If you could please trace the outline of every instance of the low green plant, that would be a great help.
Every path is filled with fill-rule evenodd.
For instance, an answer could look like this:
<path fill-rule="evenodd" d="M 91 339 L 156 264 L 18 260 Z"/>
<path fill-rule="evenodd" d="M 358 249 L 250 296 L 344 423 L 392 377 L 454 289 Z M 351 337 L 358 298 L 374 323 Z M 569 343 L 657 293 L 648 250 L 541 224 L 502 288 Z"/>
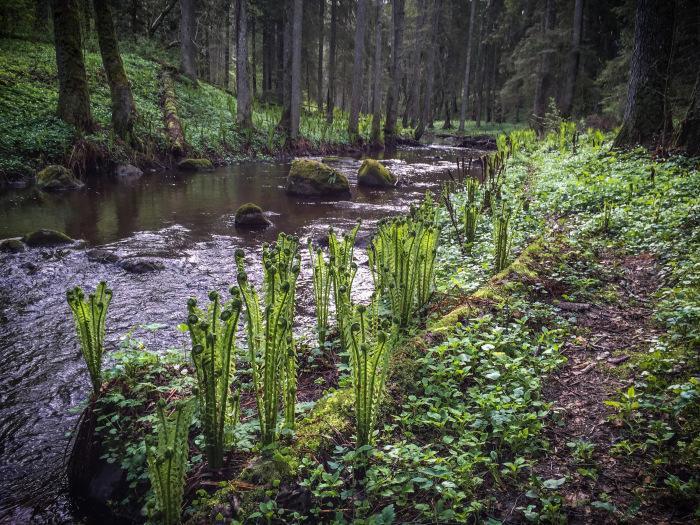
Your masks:
<path fill-rule="evenodd" d="M 467 180 L 466 187 L 467 199 L 464 208 L 464 234 L 466 251 L 470 253 L 476 239 L 476 233 L 479 214 L 479 209 L 476 202 L 476 196 L 479 184 L 477 180 L 472 178 Z"/>
<path fill-rule="evenodd" d="M 329 252 L 328 271 L 332 283 L 336 322 L 340 336 L 341 346 L 343 350 L 347 349 L 345 337 L 345 319 L 351 315 L 351 296 L 352 286 L 357 270 L 357 265 L 353 259 L 356 236 L 360 226 L 360 222 L 349 231 L 344 233 L 339 237 L 333 229 L 329 229 L 328 239 L 329 243 Z"/>
<path fill-rule="evenodd" d="M 164 400 L 160 400 L 157 407 L 158 420 L 157 427 L 157 443 L 155 447 L 147 445 L 147 459 L 149 476 L 155 495 L 157 511 L 155 517 L 159 523 L 166 525 L 175 525 L 180 523 L 185 477 L 187 466 L 189 449 L 188 444 L 188 436 L 194 408 L 192 399 L 179 402 L 170 415 L 166 411 L 166 404 Z"/>
<path fill-rule="evenodd" d="M 387 301 L 393 314 L 399 321 L 402 328 L 406 328 L 416 312 L 426 304 L 433 290 L 435 263 L 439 238 L 439 230 L 436 219 L 437 206 L 428 194 L 420 207 L 413 211 L 412 216 L 395 218 L 384 221 L 373 238 L 368 252 L 370 265 L 376 288 Z"/>
<path fill-rule="evenodd" d="M 608 199 L 605 199 L 603 205 L 603 213 L 601 221 L 601 227 L 602 231 L 607 233 L 610 231 L 611 223 L 612 209 L 612 205 Z"/>
<path fill-rule="evenodd" d="M 509 257 L 512 240 L 510 229 L 510 224 L 512 213 L 510 209 L 503 205 L 500 211 L 494 214 L 493 220 L 494 268 L 494 273 L 499 273 L 507 266 Z"/>
<path fill-rule="evenodd" d="M 83 290 L 79 287 L 69 290 L 66 295 L 68 303 L 74 318 L 82 354 L 87 365 L 95 397 L 99 394 L 102 382 L 102 361 L 104 350 L 105 325 L 107 312 L 112 298 L 112 290 L 108 288 L 106 282 L 102 281 L 97 286 L 95 292 L 89 295 L 86 301 Z"/>
<path fill-rule="evenodd" d="M 199 309 L 194 298 L 187 300 L 188 311 L 187 326 L 191 337 L 192 345 L 191 355 L 195 370 L 198 385 L 197 398 L 202 416 L 207 459 L 211 468 L 222 468 L 225 443 L 225 425 L 227 421 L 237 422 L 239 409 L 239 393 L 231 394 L 231 386 L 236 367 L 236 334 L 242 305 L 239 288 L 230 288 L 232 299 L 223 303 L 216 291 L 209 292 L 210 303 L 206 312 Z"/>
<path fill-rule="evenodd" d="M 309 252 L 309 256 L 312 262 L 314 299 L 315 299 L 316 327 L 319 348 L 323 348 L 325 343 L 328 330 L 328 325 L 331 285 L 330 269 L 328 264 L 325 260 L 321 248 L 314 249 L 309 240 L 308 248 Z"/>
<path fill-rule="evenodd" d="M 373 301 L 369 308 L 364 305 L 353 306 L 352 322 L 348 328 L 347 340 L 349 349 L 355 400 L 356 434 L 358 448 L 371 444 L 373 431 L 384 390 L 388 369 L 389 356 L 397 338 L 396 326 L 387 320 L 379 320 L 377 301 Z"/>
<path fill-rule="evenodd" d="M 246 323 L 249 358 L 263 446 L 271 445 L 276 441 L 278 413 L 280 409 L 280 401 L 284 398 L 285 416 L 285 426 L 293 430 L 294 423 L 296 392 L 296 355 L 292 331 L 296 283 L 300 270 L 299 243 L 297 238 L 280 234 L 276 245 L 263 247 L 263 281 L 264 305 L 261 305 L 259 294 L 250 283 L 245 270 L 243 250 L 236 251 L 236 262 L 238 270 L 238 283 L 246 309 Z"/>

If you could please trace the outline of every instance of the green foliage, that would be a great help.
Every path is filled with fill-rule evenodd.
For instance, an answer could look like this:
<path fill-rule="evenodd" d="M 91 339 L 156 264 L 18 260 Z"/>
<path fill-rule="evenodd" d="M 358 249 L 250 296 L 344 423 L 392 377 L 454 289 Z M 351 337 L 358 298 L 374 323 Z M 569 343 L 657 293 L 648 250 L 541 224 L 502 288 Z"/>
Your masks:
<path fill-rule="evenodd" d="M 231 383 L 235 375 L 236 359 L 236 333 L 242 304 L 239 288 L 231 288 L 231 301 L 221 303 L 218 293 L 213 291 L 209 293 L 210 304 L 206 312 L 198 309 L 196 300 L 192 298 L 188 300 L 188 311 L 187 326 L 191 337 L 192 345 L 191 357 L 195 368 L 198 385 L 197 398 L 202 416 L 206 446 L 207 459 L 211 468 L 222 468 L 225 445 L 225 435 L 224 431 L 226 422 L 238 423 L 239 393 L 231 394 Z"/>
<path fill-rule="evenodd" d="M 511 237 L 510 226 L 512 211 L 503 204 L 500 210 L 493 215 L 494 255 L 494 273 L 499 273 L 507 266 L 511 249 L 512 242 Z"/>
<path fill-rule="evenodd" d="M 353 306 L 352 324 L 346 325 L 348 347 L 352 371 L 353 387 L 355 395 L 356 443 L 358 448 L 371 444 L 373 432 L 387 376 L 391 351 L 396 342 L 398 332 L 395 325 L 386 320 L 382 322 L 379 317 L 377 303 L 373 302 L 368 309 L 365 305 Z"/>
<path fill-rule="evenodd" d="M 479 215 L 479 209 L 476 201 L 476 197 L 479 185 L 478 180 L 471 178 L 466 181 L 466 188 L 467 198 L 464 207 L 463 215 L 464 217 L 464 238 L 468 252 L 471 252 L 473 246 L 476 239 L 477 226 Z"/>
<path fill-rule="evenodd" d="M 275 245 L 263 247 L 263 280 L 264 306 L 260 301 L 259 295 L 248 279 L 242 250 L 236 251 L 236 262 L 238 270 L 238 283 L 246 308 L 246 322 L 249 359 L 263 445 L 272 445 L 277 439 L 277 420 L 280 407 L 280 399 L 284 398 L 285 416 L 285 427 L 294 429 L 296 398 L 296 363 L 297 359 L 292 332 L 296 284 L 300 269 L 299 240 L 281 233 Z"/>
<path fill-rule="evenodd" d="M 102 361 L 104 349 L 103 345 L 105 334 L 105 325 L 107 313 L 112 297 L 112 290 L 107 288 L 107 284 L 103 281 L 97 285 L 95 292 L 89 295 L 87 301 L 81 288 L 77 287 L 67 292 L 67 300 L 73 315 L 79 339 L 82 354 L 86 362 L 92 383 L 94 396 L 98 396 L 102 382 Z"/>
<path fill-rule="evenodd" d="M 316 323 L 316 332 L 318 340 L 318 345 L 321 350 L 324 347 L 328 330 L 329 310 L 330 300 L 331 284 L 330 269 L 324 258 L 321 248 L 314 250 L 310 240 L 308 246 L 310 260 L 312 261 L 313 281 L 313 286 L 315 303 Z"/>
<path fill-rule="evenodd" d="M 380 226 L 372 241 L 368 254 L 375 286 L 389 305 L 393 316 L 397 318 L 402 328 L 407 327 L 417 312 L 424 307 L 433 291 L 435 262 L 440 231 L 437 225 L 436 216 L 437 207 L 428 194 L 420 207 L 414 210 L 413 216 L 395 218 L 384 221 Z"/>
<path fill-rule="evenodd" d="M 351 309 L 351 296 L 352 286 L 357 269 L 357 264 L 353 261 L 353 256 L 356 236 L 360 226 L 359 222 L 353 229 L 345 233 L 339 238 L 335 231 L 331 228 L 328 235 L 329 249 L 328 271 L 332 284 L 337 327 L 341 337 L 341 345 L 344 350 L 348 348 L 346 339 L 345 320 L 352 316 Z"/>
<path fill-rule="evenodd" d="M 167 414 L 165 401 L 159 402 L 158 407 L 157 444 L 147 448 L 149 477 L 155 493 L 157 511 L 157 521 L 166 525 L 172 525 L 179 524 L 182 511 L 182 503 L 189 450 L 188 443 L 188 435 L 193 413 L 193 400 L 179 402 L 171 414 Z"/>

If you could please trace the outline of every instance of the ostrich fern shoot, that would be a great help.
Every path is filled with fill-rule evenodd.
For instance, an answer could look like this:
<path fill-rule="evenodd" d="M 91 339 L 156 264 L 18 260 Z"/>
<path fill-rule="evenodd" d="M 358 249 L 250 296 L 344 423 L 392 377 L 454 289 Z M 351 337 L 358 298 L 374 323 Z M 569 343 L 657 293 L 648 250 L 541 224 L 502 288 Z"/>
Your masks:
<path fill-rule="evenodd" d="M 494 261 L 494 272 L 499 274 L 507 265 L 511 244 L 510 223 L 512 212 L 503 205 L 500 211 L 494 214 L 493 223 Z"/>
<path fill-rule="evenodd" d="M 464 235 L 467 252 L 471 252 L 473 246 L 476 239 L 476 232 L 479 214 L 479 209 L 476 202 L 476 195 L 479 183 L 476 179 L 468 179 L 466 186 L 467 199 L 464 210 Z"/>
<path fill-rule="evenodd" d="M 180 523 L 185 477 L 189 451 L 188 442 L 188 435 L 194 407 L 191 400 L 180 402 L 171 415 L 167 415 L 165 403 L 162 399 L 158 404 L 157 443 L 155 447 L 147 447 L 147 460 L 149 477 L 155 494 L 157 511 L 156 522 L 166 525 L 175 525 Z"/>
<path fill-rule="evenodd" d="M 264 307 L 261 303 L 259 295 L 248 279 L 242 250 L 236 251 L 236 262 L 238 270 L 238 282 L 246 309 L 246 321 L 249 357 L 263 446 L 275 443 L 280 400 L 284 398 L 285 414 L 285 426 L 293 429 L 296 399 L 296 355 L 292 334 L 295 289 L 300 267 L 298 239 L 280 234 L 278 241 L 273 247 L 263 246 L 263 275 Z"/>
<path fill-rule="evenodd" d="M 195 298 L 188 299 L 188 315 L 187 324 L 192 343 L 191 354 L 195 369 L 198 384 L 197 397 L 202 416 L 207 460 L 211 468 L 222 468 L 225 443 L 225 421 L 237 422 L 239 409 L 238 392 L 231 396 L 231 383 L 235 374 L 236 358 L 235 340 L 242 302 L 238 288 L 232 288 L 230 292 L 233 298 L 229 301 L 222 304 L 218 293 L 213 291 L 209 293 L 210 304 L 206 312 L 199 310 Z"/>
<path fill-rule="evenodd" d="M 112 290 L 107 288 L 107 284 L 103 281 L 97 285 L 95 292 L 89 295 L 87 301 L 81 288 L 77 287 L 67 292 L 67 300 L 74 318 L 81 348 L 81 352 L 86 362 L 90 376 L 95 396 L 99 393 L 102 381 L 102 360 L 104 348 L 103 343 L 105 335 L 105 324 L 108 308 L 112 298 Z"/>
<path fill-rule="evenodd" d="M 313 286 L 315 303 L 316 321 L 316 329 L 319 348 L 323 348 L 328 330 L 329 305 L 330 301 L 331 281 L 329 270 L 329 266 L 324 259 L 323 253 L 321 248 L 314 250 L 310 241 L 308 247 L 313 270 Z"/>
<path fill-rule="evenodd" d="M 329 243 L 329 274 L 331 278 L 337 326 L 340 335 L 342 350 L 347 350 L 345 335 L 344 322 L 345 318 L 351 315 L 351 296 L 352 286 L 357 270 L 357 265 L 353 259 L 356 236 L 360 226 L 360 222 L 351 230 L 338 237 L 332 227 L 329 231 L 328 239 Z"/>

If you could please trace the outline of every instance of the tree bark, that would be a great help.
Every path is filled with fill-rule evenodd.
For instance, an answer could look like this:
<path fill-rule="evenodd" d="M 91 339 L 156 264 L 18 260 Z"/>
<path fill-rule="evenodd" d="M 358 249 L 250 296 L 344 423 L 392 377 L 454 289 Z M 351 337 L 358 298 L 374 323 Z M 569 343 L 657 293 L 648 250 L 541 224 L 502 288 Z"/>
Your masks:
<path fill-rule="evenodd" d="M 34 31 L 39 34 L 45 33 L 48 29 L 49 25 L 49 4 L 48 0 L 35 0 L 35 6 Z"/>
<path fill-rule="evenodd" d="M 469 95 L 469 91 L 471 64 L 472 55 L 473 39 L 474 24 L 476 16 L 476 11 L 478 0 L 471 0 L 469 24 L 466 48 L 466 54 L 467 52 L 464 78 L 462 88 L 462 95 L 459 126 L 458 131 L 465 131 L 465 124 Z"/>
<path fill-rule="evenodd" d="M 196 64 L 194 37 L 195 24 L 194 15 L 194 4 L 195 0 L 180 0 L 181 15 L 180 26 L 181 68 L 182 73 L 195 81 L 197 77 Z"/>
<path fill-rule="evenodd" d="M 387 92 L 386 115 L 384 130 L 384 136 L 385 144 L 390 147 L 394 147 L 396 142 L 395 129 L 397 115 L 398 97 L 398 91 L 401 81 L 401 60 L 404 23 L 404 14 L 405 0 L 392 0 L 392 13 L 393 37 L 391 53 L 391 76 Z"/>
<path fill-rule="evenodd" d="M 326 108 L 326 120 L 328 124 L 332 124 L 334 116 L 336 77 L 336 50 L 337 28 L 337 0 L 331 0 L 331 21 L 329 46 L 328 69 L 328 82 Z"/>
<path fill-rule="evenodd" d="M 111 100 L 111 119 L 115 132 L 123 139 L 131 141 L 136 113 L 136 109 L 131 89 L 119 51 L 118 42 L 115 31 L 111 7 L 109 2 L 98 0 L 93 1 L 96 28 L 103 65 L 110 88 Z"/>
<path fill-rule="evenodd" d="M 165 19 L 168 14 L 178 2 L 178 0 L 171 0 L 154 20 L 152 24 L 148 28 L 148 37 L 151 38 L 155 32 Z"/>
<path fill-rule="evenodd" d="M 91 114 L 89 93 L 82 51 L 82 47 L 79 8 L 76 0 L 52 0 L 51 4 L 54 27 L 54 34 L 57 68 L 59 84 L 58 115 L 65 121 L 76 126 L 81 131 L 91 131 L 94 126 Z"/>
<path fill-rule="evenodd" d="M 696 80 L 688 109 L 683 121 L 681 123 L 677 134 L 675 138 L 675 147 L 683 150 L 690 156 L 700 156 L 700 70 L 696 76 Z"/>
<path fill-rule="evenodd" d="M 435 57 L 436 53 L 437 24 L 439 4 L 433 2 L 432 6 L 426 7 L 428 11 L 427 17 L 430 21 L 430 30 L 428 36 L 425 40 L 427 48 L 426 53 L 425 82 L 424 98 L 422 104 L 422 110 L 420 114 L 419 122 L 414 133 L 414 139 L 419 141 L 426 127 L 432 127 L 432 105 L 434 74 Z M 418 78 L 413 80 L 418 83 Z"/>
<path fill-rule="evenodd" d="M 374 147 L 378 147 L 382 146 L 380 125 L 381 127 L 381 101 L 382 71 L 382 0 L 376 0 L 376 6 L 374 54 L 372 95 L 372 114 L 373 112 L 370 142 Z"/>
<path fill-rule="evenodd" d="M 231 24 L 230 13 L 231 9 L 230 0 L 224 0 L 225 12 L 225 22 L 226 26 L 225 31 L 224 65 L 224 89 L 228 91 L 230 86 L 230 66 L 231 30 Z"/>
<path fill-rule="evenodd" d="M 257 96 L 257 74 L 256 51 L 256 21 L 255 16 L 250 16 L 251 24 L 251 80 L 252 96 L 251 100 L 254 100 Z"/>
<path fill-rule="evenodd" d="M 291 122 L 290 139 L 296 140 L 299 134 L 301 103 L 301 55 L 302 33 L 303 7 L 303 0 L 294 0 L 292 31 L 292 53 L 291 76 Z"/>
<path fill-rule="evenodd" d="M 364 48 L 366 17 L 366 0 L 358 0 L 357 6 L 354 48 L 353 74 L 348 130 L 351 142 L 355 142 L 359 139 L 358 134 L 358 122 L 360 110 L 363 80 L 363 66 Z"/>
<path fill-rule="evenodd" d="M 571 116 L 572 112 L 580 61 L 580 49 L 582 33 L 583 18 L 584 0 L 575 0 L 573 25 L 572 34 L 572 45 L 568 59 L 566 78 L 566 84 L 562 101 L 562 113 L 567 117 Z"/>
<path fill-rule="evenodd" d="M 319 0 L 319 24 L 318 47 L 317 83 L 317 109 L 320 114 L 323 110 L 323 59 L 324 37 L 324 22 L 325 0 Z"/>
<path fill-rule="evenodd" d="M 236 120 L 238 125 L 243 128 L 252 128 L 252 113 L 249 80 L 248 67 L 247 28 L 248 11 L 247 6 L 248 0 L 236 0 L 236 19 L 237 35 L 236 58 L 236 80 L 237 102 Z"/>
<path fill-rule="evenodd" d="M 420 37 L 426 33 L 424 29 L 426 16 L 426 6 L 427 0 L 421 0 L 417 8 L 419 12 L 416 22 L 414 37 L 413 66 L 413 82 L 409 91 L 406 106 L 406 110 L 403 125 L 405 127 L 410 124 L 412 127 L 416 125 L 416 121 L 420 118 L 420 92 L 421 84 L 418 80 L 420 77 L 420 68 L 422 60 L 422 51 L 427 41 Z"/>
<path fill-rule="evenodd" d="M 654 144 L 660 139 L 665 127 L 666 111 L 666 88 L 672 38 L 674 13 L 673 2 L 663 2 L 652 0 L 637 0 L 635 18 L 634 46 L 631 59 L 627 98 L 622 127 L 614 143 L 616 147 Z"/>
<path fill-rule="evenodd" d="M 543 125 L 543 120 L 547 107 L 547 102 L 552 81 L 552 64 L 554 56 L 554 49 L 551 47 L 549 35 L 555 26 L 556 4 L 555 0 L 546 0 L 542 26 L 543 38 L 546 43 L 546 47 L 541 53 L 538 75 L 536 82 L 533 113 L 534 121 L 534 127 L 540 135 L 544 132 Z"/>
<path fill-rule="evenodd" d="M 282 68 L 282 112 L 279 127 L 282 132 L 289 138 L 292 125 L 291 121 L 292 105 L 291 93 L 292 85 L 291 73 L 292 67 L 292 29 L 294 5 L 292 4 L 297 0 L 285 0 L 283 28 L 282 41 L 283 39 Z"/>

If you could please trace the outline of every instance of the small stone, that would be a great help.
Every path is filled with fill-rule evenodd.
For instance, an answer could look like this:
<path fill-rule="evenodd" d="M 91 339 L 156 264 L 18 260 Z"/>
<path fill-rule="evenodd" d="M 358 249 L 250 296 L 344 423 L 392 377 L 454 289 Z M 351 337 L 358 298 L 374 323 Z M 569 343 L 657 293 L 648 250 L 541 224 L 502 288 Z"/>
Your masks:
<path fill-rule="evenodd" d="M 286 185 L 286 192 L 292 195 L 318 197 L 333 197 L 345 199 L 351 196 L 347 177 L 330 167 L 318 161 L 306 159 L 297 159 L 292 162 Z"/>
<path fill-rule="evenodd" d="M 187 158 L 182 160 L 177 164 L 177 168 L 182 171 L 196 172 L 203 171 L 212 171 L 214 167 L 211 161 L 207 159 L 203 158 Z"/>
<path fill-rule="evenodd" d="M 70 237 L 63 233 L 55 230 L 47 229 L 41 229 L 33 232 L 29 233 L 22 238 L 23 242 L 28 246 L 33 247 L 38 247 L 55 246 L 65 244 L 69 244 L 75 242 Z"/>
<path fill-rule="evenodd" d="M 41 190 L 48 191 L 63 191 L 83 188 L 84 184 L 75 177 L 72 171 L 65 167 L 58 165 L 50 165 L 37 173 L 36 178 L 37 185 Z"/>
<path fill-rule="evenodd" d="M 88 251 L 86 255 L 89 260 L 93 262 L 105 263 L 116 263 L 119 261 L 119 257 L 115 254 L 104 249 L 97 248 Z"/>
<path fill-rule="evenodd" d="M 165 267 L 163 263 L 159 261 L 146 259 L 131 258 L 122 260 L 120 264 L 121 268 L 130 273 L 141 274 L 163 270 Z"/>
<path fill-rule="evenodd" d="M 397 179 L 385 166 L 378 161 L 373 159 L 365 159 L 362 164 L 358 172 L 358 185 L 373 187 L 392 187 L 396 185 Z"/>
<path fill-rule="evenodd" d="M 253 203 L 246 203 L 239 207 L 235 215 L 235 225 L 238 227 L 254 229 L 265 228 L 271 225 L 271 222 L 265 217 L 262 209 L 257 205 Z"/>
<path fill-rule="evenodd" d="M 114 173 L 116 177 L 121 178 L 129 178 L 133 179 L 141 177 L 143 175 L 143 171 L 137 167 L 130 164 L 120 164 L 115 167 Z"/>
<path fill-rule="evenodd" d="M 0 240 L 0 252 L 13 253 L 17 253 L 25 251 L 26 247 L 20 238 L 10 238 L 6 239 Z"/>

